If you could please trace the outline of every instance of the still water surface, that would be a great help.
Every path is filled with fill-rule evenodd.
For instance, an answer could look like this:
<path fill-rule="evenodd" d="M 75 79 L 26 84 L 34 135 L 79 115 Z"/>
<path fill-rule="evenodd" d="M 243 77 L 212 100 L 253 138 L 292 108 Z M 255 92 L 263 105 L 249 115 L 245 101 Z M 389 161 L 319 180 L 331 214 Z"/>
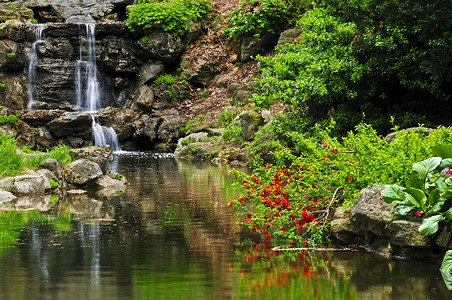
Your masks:
<path fill-rule="evenodd" d="M 0 224 L 0 299 L 448 299 L 452 296 L 444 286 L 437 265 L 426 263 L 395 262 L 371 254 L 359 252 L 324 252 L 271 255 L 248 252 L 243 245 L 249 237 L 247 232 L 237 225 L 232 211 L 225 206 L 234 198 L 233 175 L 224 167 L 149 154 L 131 154 L 118 156 L 111 167 L 127 177 L 130 183 L 124 193 L 107 197 L 103 194 L 77 195 L 41 200 L 40 211 L 28 210 L 26 203 L 32 200 L 22 199 L 20 205 L 1 205 Z"/>

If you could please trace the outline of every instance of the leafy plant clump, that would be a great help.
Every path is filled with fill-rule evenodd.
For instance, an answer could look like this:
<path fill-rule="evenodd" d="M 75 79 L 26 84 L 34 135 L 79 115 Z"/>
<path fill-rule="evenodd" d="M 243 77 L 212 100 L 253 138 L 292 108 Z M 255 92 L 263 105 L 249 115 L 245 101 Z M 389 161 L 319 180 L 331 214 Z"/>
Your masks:
<path fill-rule="evenodd" d="M 303 11 L 310 5 L 311 1 L 269 0 L 245 0 L 240 2 L 240 4 L 238 8 L 228 13 L 226 21 L 228 25 L 224 30 L 224 34 L 225 34 L 232 38 L 237 38 L 244 34 L 258 34 L 262 31 L 268 31 L 273 33 L 277 33 L 276 30 L 282 30 L 290 26 L 294 25 L 296 19 L 300 17 Z"/>
<path fill-rule="evenodd" d="M 258 155 L 250 162 L 253 169 L 253 177 L 241 172 L 240 196 L 229 204 L 237 210 L 238 214 L 249 218 L 243 224 L 252 230 L 262 233 L 266 246 L 282 244 L 315 246 L 322 242 L 324 233 L 330 221 L 330 209 L 336 206 L 350 206 L 363 188 L 375 183 L 401 184 L 409 178 L 409 171 L 414 162 L 424 160 L 431 155 L 431 150 L 435 145 L 452 143 L 452 129 L 440 127 L 426 136 L 422 130 L 400 131 L 390 140 L 377 135 L 371 126 L 362 124 L 357 127 L 355 132 L 350 132 L 347 137 L 339 140 L 331 135 L 334 130 L 334 122 L 329 127 L 323 128 L 317 124 L 310 133 L 288 132 L 284 133 L 287 145 L 280 140 L 270 153 L 273 157 L 273 164 L 265 163 Z"/>
<path fill-rule="evenodd" d="M 131 6 L 126 20 L 125 21 L 126 26 L 132 31 L 138 29 L 157 28 L 161 28 L 166 32 L 173 35 L 183 35 L 188 28 L 187 25 L 188 20 L 199 20 L 205 17 L 210 10 L 212 3 L 208 0 L 168 0 L 164 1 L 150 0 L 139 0 L 137 4 Z"/>

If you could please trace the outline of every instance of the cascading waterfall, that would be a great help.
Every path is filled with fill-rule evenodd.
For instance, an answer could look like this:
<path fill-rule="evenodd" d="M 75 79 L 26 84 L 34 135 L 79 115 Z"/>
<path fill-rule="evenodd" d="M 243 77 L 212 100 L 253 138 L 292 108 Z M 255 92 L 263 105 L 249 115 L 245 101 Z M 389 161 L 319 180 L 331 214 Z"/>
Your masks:
<path fill-rule="evenodd" d="M 93 121 L 92 125 L 93 135 L 93 141 L 95 145 L 102 145 L 107 144 L 111 145 L 113 151 L 117 152 L 121 150 L 119 144 L 117 135 L 113 128 L 100 125 L 96 119 L 96 114 L 101 105 L 101 90 L 99 82 L 97 78 L 96 53 L 95 24 L 85 24 L 86 28 L 86 58 L 84 59 L 82 51 L 83 41 L 83 33 L 80 34 L 80 41 L 79 60 L 76 62 L 75 77 L 76 104 L 82 112 L 87 112 L 91 114 Z"/>
<path fill-rule="evenodd" d="M 38 83 L 39 79 L 38 74 L 36 70 L 37 62 L 37 45 L 44 40 L 44 28 L 45 28 L 43 24 L 38 24 L 34 26 L 35 30 L 35 39 L 30 50 L 29 56 L 28 79 L 28 91 L 29 101 L 26 109 L 32 109 L 37 99 L 39 99 L 39 93 L 36 87 Z"/>

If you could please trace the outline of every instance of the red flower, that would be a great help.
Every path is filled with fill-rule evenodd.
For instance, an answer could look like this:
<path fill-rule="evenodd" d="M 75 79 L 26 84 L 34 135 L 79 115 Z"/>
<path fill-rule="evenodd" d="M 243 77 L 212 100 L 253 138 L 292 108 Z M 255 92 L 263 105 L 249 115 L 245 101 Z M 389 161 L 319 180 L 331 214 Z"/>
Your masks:
<path fill-rule="evenodd" d="M 284 232 L 288 230 L 284 227 L 283 227 L 279 229 Z"/>

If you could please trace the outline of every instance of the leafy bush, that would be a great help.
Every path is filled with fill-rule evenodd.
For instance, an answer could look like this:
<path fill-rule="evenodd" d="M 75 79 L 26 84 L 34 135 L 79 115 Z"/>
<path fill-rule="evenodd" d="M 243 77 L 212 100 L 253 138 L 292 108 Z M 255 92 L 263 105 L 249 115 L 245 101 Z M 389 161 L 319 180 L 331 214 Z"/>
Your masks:
<path fill-rule="evenodd" d="M 408 179 L 412 164 L 417 161 L 421 161 L 432 155 L 431 149 L 438 144 L 452 143 L 452 129 L 441 127 L 428 134 L 424 129 L 400 131 L 391 139 L 380 137 L 370 125 L 362 124 L 357 127 L 355 132 L 350 132 L 347 137 L 339 140 L 330 134 L 334 129 L 334 121 L 329 127 L 323 128 L 317 124 L 310 133 L 286 132 L 287 143 L 291 148 L 284 146 L 282 138 L 272 152 L 274 164 L 265 164 L 259 157 L 255 157 L 252 162 L 254 177 L 240 172 L 242 180 L 240 197 L 229 204 L 237 209 L 239 215 L 246 215 L 249 219 L 244 224 L 252 230 L 259 232 L 264 236 L 264 243 L 269 244 L 273 237 L 283 239 L 273 243 L 284 243 L 316 245 L 322 241 L 324 229 L 329 225 L 329 208 L 340 205 L 350 206 L 361 190 L 374 183 L 400 184 Z"/>
<path fill-rule="evenodd" d="M 256 34 L 263 30 L 265 30 L 276 33 L 276 29 L 281 30 L 290 26 L 294 25 L 294 22 L 308 6 L 312 1 L 268 0 L 245 0 L 240 2 L 240 6 L 236 9 L 228 13 L 226 21 L 228 25 L 224 30 L 225 34 L 232 38 L 237 38 L 246 33 L 252 33 Z"/>
<path fill-rule="evenodd" d="M 298 23 L 304 30 L 300 36 L 300 43 L 284 45 L 278 48 L 278 53 L 274 56 L 258 58 L 262 67 L 259 83 L 261 93 L 253 99 L 259 106 L 266 106 L 277 100 L 283 101 L 289 108 L 287 122 L 296 127 L 300 120 L 309 118 L 315 123 L 332 115 L 338 123 L 336 129 L 339 134 L 343 134 L 361 122 L 371 123 L 379 132 L 387 132 L 391 126 L 387 119 L 387 115 L 393 115 L 402 127 L 415 126 L 420 123 L 440 124 L 449 117 L 445 114 L 450 104 L 446 100 L 450 98 L 452 75 L 449 71 L 452 64 L 450 56 L 452 38 L 447 28 L 452 28 L 452 15 L 451 2 L 443 0 L 433 3 L 414 1 L 382 1 L 372 0 L 363 2 L 354 0 L 336 1 L 328 0 L 305 13 Z M 420 12 L 428 10 L 429 14 Z M 439 61 L 445 65 L 439 66 Z"/>
<path fill-rule="evenodd" d="M 169 34 L 176 35 L 183 35 L 187 29 L 187 21 L 201 19 L 205 17 L 209 11 L 211 6 L 211 2 L 207 0 L 169 0 L 165 1 L 147 0 L 139 0 L 137 4 L 131 6 L 125 23 L 130 30 L 160 27 Z"/>

